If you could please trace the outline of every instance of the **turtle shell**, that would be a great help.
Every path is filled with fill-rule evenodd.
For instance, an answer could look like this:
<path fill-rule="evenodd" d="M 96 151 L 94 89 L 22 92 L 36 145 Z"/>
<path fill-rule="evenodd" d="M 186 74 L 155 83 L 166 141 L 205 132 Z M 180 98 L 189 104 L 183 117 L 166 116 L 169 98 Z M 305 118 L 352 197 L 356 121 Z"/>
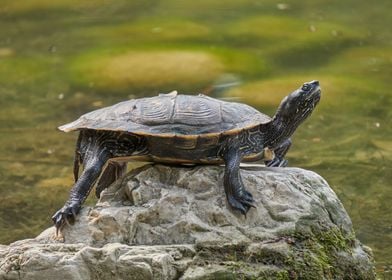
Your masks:
<path fill-rule="evenodd" d="M 129 132 L 141 135 L 157 135 L 161 136 L 214 134 L 226 133 L 230 134 L 235 133 L 242 129 L 248 128 L 265 123 L 270 122 L 270 117 L 245 104 L 224 101 L 212 98 L 201 94 L 197 96 L 187 95 L 178 95 L 176 91 L 168 94 L 161 94 L 155 97 L 136 99 L 126 101 L 85 114 L 75 121 L 59 127 L 60 130 L 67 132 L 75 130 L 86 129 Z"/>

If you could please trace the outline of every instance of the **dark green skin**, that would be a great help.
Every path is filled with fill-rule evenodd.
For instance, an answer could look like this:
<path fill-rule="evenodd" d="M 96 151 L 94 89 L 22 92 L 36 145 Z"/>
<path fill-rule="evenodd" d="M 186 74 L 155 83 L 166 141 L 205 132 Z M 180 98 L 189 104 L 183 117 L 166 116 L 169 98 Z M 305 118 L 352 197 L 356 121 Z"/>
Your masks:
<path fill-rule="evenodd" d="M 52 219 L 58 231 L 69 220 L 77 215 L 93 186 L 97 183 L 96 192 L 97 196 L 114 181 L 123 175 L 126 169 L 126 164 L 120 159 L 140 159 L 156 162 L 193 163 L 197 164 L 210 163 L 225 163 L 224 188 L 228 202 L 231 207 L 245 215 L 255 203 L 251 193 L 246 190 L 242 181 L 239 167 L 242 160 L 258 160 L 263 159 L 263 150 L 267 148 L 274 151 L 275 157 L 271 160 L 265 162 L 268 167 L 282 167 L 287 166 L 287 160 L 284 158 L 291 145 L 290 137 L 298 126 L 310 115 L 320 99 L 321 93 L 318 81 L 313 81 L 304 84 L 301 88 L 288 95 L 281 103 L 274 117 L 267 123 L 252 126 L 248 129 L 241 129 L 232 133 L 220 133 L 213 144 L 203 143 L 202 138 L 198 138 L 197 144 L 187 148 L 179 149 L 175 146 L 185 146 L 183 138 L 144 134 L 144 135 L 122 131 L 110 130 L 80 129 L 75 155 L 74 171 L 75 183 L 64 206 L 53 215 Z M 79 178 L 79 165 L 83 166 L 83 172 Z M 249 155 L 256 155 L 250 159 Z M 210 141 L 207 137 L 204 141 Z"/>

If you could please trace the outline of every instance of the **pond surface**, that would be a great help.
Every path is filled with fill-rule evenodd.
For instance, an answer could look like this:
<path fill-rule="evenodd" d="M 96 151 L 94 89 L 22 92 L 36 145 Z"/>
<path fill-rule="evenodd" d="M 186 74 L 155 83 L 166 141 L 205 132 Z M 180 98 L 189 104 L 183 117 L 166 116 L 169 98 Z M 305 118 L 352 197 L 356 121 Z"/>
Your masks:
<path fill-rule="evenodd" d="M 366 1 L 289 1 L 285 2 L 237 0 L 219 1 L 200 0 L 195 2 L 174 0 L 154 1 L 124 1 L 29 0 L 23 1 L 3 0 L 0 7 L 0 243 L 5 244 L 22 238 L 33 237 L 51 224 L 50 217 L 66 200 L 72 181 L 73 152 L 76 134 L 65 134 L 56 130 L 57 126 L 73 120 L 82 113 L 134 97 L 153 95 L 175 89 L 183 93 L 204 93 L 217 97 L 235 99 L 249 104 L 272 115 L 281 99 L 304 82 L 316 79 L 320 81 L 323 91 L 322 100 L 313 115 L 295 133 L 293 146 L 288 155 L 291 166 L 306 168 L 317 172 L 326 178 L 344 204 L 352 219 L 358 238 L 365 244 L 373 248 L 379 273 L 386 276 L 392 265 L 392 124 L 392 92 L 390 88 L 392 69 L 391 1 L 383 0 L 373 3 Z"/>

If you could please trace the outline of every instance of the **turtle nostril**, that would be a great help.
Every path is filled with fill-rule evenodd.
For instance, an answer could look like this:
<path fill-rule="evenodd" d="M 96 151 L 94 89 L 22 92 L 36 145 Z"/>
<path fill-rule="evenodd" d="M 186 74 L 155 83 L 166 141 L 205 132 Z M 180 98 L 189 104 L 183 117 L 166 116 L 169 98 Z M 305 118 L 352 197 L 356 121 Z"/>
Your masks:
<path fill-rule="evenodd" d="M 319 81 L 318 80 L 314 80 L 309 83 L 316 86 L 319 86 Z"/>
<path fill-rule="evenodd" d="M 312 89 L 319 87 L 319 81 L 315 80 L 308 82 L 303 84 L 302 88 L 300 88 L 304 91 L 310 91 Z"/>

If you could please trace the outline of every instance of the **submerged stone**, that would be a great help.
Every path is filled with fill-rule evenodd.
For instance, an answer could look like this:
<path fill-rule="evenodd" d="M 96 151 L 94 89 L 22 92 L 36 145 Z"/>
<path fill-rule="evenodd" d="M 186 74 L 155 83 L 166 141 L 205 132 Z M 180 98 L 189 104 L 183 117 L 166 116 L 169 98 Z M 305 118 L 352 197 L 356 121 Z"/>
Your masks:
<path fill-rule="evenodd" d="M 0 279 L 97 279 L 304 279 L 375 279 L 373 260 L 370 249 L 364 246 L 356 239 L 350 219 L 341 203 L 324 179 L 312 172 L 297 168 L 278 168 L 250 167 L 241 170 L 245 185 L 255 198 L 257 208 L 250 210 L 246 217 L 231 210 L 227 204 L 222 184 L 224 168 L 217 166 L 173 167 L 158 165 L 147 165 L 131 172 L 102 193 L 101 199 L 95 207 L 83 209 L 74 224 L 63 229 L 61 242 L 55 238 L 55 228 L 50 228 L 34 239 L 18 241 L 8 246 L 0 246 Z"/>
<path fill-rule="evenodd" d="M 188 90 L 192 88 L 204 88 L 211 84 L 222 73 L 224 66 L 218 57 L 209 53 L 200 51 L 189 51 L 179 50 L 157 51 L 152 50 L 146 51 L 135 51 L 122 52 L 116 55 L 99 54 L 87 54 L 77 59 L 71 67 L 73 72 L 77 74 L 73 76 L 73 82 L 78 85 L 92 87 L 97 90 L 113 92 L 129 92 L 130 87 L 136 91 L 149 89 L 154 90 L 159 89 L 172 90 L 178 88 Z"/>

